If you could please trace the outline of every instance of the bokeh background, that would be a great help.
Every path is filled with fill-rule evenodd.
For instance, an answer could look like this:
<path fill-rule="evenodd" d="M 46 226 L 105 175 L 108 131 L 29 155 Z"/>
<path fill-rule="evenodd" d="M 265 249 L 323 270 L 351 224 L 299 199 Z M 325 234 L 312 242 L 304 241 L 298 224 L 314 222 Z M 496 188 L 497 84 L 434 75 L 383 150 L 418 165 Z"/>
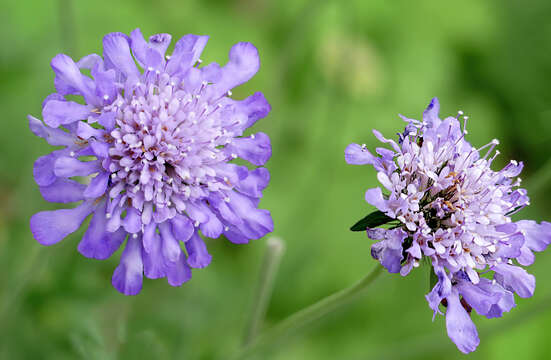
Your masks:
<path fill-rule="evenodd" d="M 375 173 L 372 168 L 347 166 L 342 152 L 350 141 L 375 146 L 372 127 L 390 136 L 404 126 L 397 113 L 417 118 L 433 96 L 439 96 L 443 115 L 453 115 L 460 109 L 470 116 L 469 139 L 480 147 L 495 138 L 501 139 L 499 165 L 512 158 L 525 161 L 524 183 L 532 198 L 532 206 L 517 216 L 551 221 L 551 167 L 549 145 L 551 141 L 551 3 L 547 0 L 518 1 L 356 0 L 245 0 L 135 1 L 7 0 L 0 5 L 0 112 L 0 359 L 228 359 L 240 346 L 266 244 L 265 238 L 240 247 L 221 239 L 207 243 L 214 259 L 208 268 L 194 272 L 192 281 L 179 288 L 172 288 L 163 280 L 145 280 L 141 295 L 125 298 L 111 287 L 110 279 L 121 252 L 104 262 L 84 258 L 75 250 L 82 231 L 47 249 L 34 241 L 27 226 L 30 215 L 56 206 L 43 200 L 32 178 L 32 161 L 52 149 L 28 130 L 26 114 L 41 115 L 41 100 L 54 90 L 50 59 L 61 51 L 77 59 L 92 52 L 101 53 L 101 38 L 105 33 L 140 28 L 145 35 L 168 31 L 175 39 L 189 32 L 212 36 L 201 59 L 225 63 L 230 46 L 238 41 L 252 41 L 260 51 L 262 65 L 257 77 L 233 92 L 240 99 L 255 91 L 263 91 L 274 109 L 252 129 L 270 134 L 274 153 L 267 166 L 273 175 L 261 205 L 273 213 L 276 234 L 285 240 L 286 248 L 266 318 L 267 326 L 364 276 L 375 264 L 369 254 L 370 242 L 364 234 L 349 232 L 348 227 L 371 210 L 363 199 L 364 190 L 375 185 Z M 458 359 L 463 357 L 446 335 L 444 317 L 431 321 L 432 314 L 423 296 L 428 292 L 428 268 L 419 268 L 406 278 L 384 273 L 373 285 L 369 295 L 318 322 L 253 359 Z M 551 250 L 539 255 L 530 270 L 538 279 L 534 298 L 517 300 L 519 305 L 501 319 L 488 320 L 474 315 L 482 343 L 471 359 L 551 359 Z"/>

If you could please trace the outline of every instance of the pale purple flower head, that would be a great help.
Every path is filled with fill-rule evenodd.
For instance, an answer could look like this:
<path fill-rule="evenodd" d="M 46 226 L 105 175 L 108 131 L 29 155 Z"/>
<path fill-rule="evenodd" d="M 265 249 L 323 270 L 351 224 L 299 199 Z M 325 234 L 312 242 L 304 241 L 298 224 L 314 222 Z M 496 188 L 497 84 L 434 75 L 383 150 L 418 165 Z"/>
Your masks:
<path fill-rule="evenodd" d="M 250 80 L 259 69 L 259 56 L 256 48 L 250 43 L 238 43 L 230 49 L 228 63 L 222 67 L 215 63 L 200 67 L 200 55 L 208 40 L 208 36 L 186 35 L 177 42 L 171 56 L 165 54 L 172 37 L 167 34 L 157 34 L 145 41 L 137 28 L 128 36 L 121 33 L 107 34 L 103 40 L 103 58 L 95 54 L 86 56 L 76 63 L 66 55 L 56 55 L 51 62 L 55 75 L 56 93 L 49 95 L 43 103 L 43 122 L 29 115 L 31 131 L 52 145 L 62 147 L 34 162 L 34 177 L 46 201 L 65 203 L 81 202 L 76 208 L 40 212 L 31 218 L 31 230 L 37 241 L 44 245 L 55 244 L 77 229 L 91 213 L 92 219 L 77 249 L 84 257 L 107 259 L 127 240 L 119 265 L 112 276 L 113 287 L 127 295 L 135 295 L 142 289 L 142 273 L 149 278 L 166 277 L 170 285 L 178 286 L 191 278 L 191 268 L 205 268 L 212 259 L 202 238 L 216 238 L 223 235 L 233 243 L 243 243 L 260 238 L 274 229 L 270 212 L 257 208 L 263 191 L 269 181 L 269 171 L 262 167 L 271 156 L 270 139 L 262 132 L 244 137 L 244 131 L 269 113 L 270 107 L 262 93 L 256 93 L 243 100 L 231 100 L 231 89 Z M 230 162 L 238 157 L 254 165 L 250 168 Z M 81 95 L 84 101 L 74 102 L 65 95 Z M 83 75 L 83 68 L 92 76 Z"/>
<path fill-rule="evenodd" d="M 460 110 L 456 117 L 438 118 L 439 104 L 435 97 L 424 112 L 422 122 L 402 117 L 407 123 L 406 130 L 398 135 L 398 142 L 383 137 L 378 131 L 374 130 L 375 136 L 382 142 L 390 145 L 391 149 L 377 147 L 375 157 L 365 145 L 351 144 L 346 148 L 345 157 L 348 163 L 357 165 L 370 164 L 377 170 L 377 178 L 383 186 L 367 190 L 365 197 L 367 202 L 379 209 L 354 225 L 353 230 L 367 230 L 368 237 L 379 241 L 372 246 L 372 256 L 390 272 L 405 276 L 425 258 L 432 264 L 433 288 L 426 298 L 435 315 L 445 308 L 448 335 L 462 352 L 469 353 L 480 344 L 476 328 L 470 317 L 471 310 L 489 318 L 501 316 L 515 306 L 513 293 L 523 297 L 532 297 L 535 287 L 535 278 L 520 267 L 530 265 L 534 260 L 533 251 L 543 251 L 551 241 L 551 223 L 525 220 L 513 222 L 511 216 L 529 204 L 526 190 L 519 188 L 522 163 L 512 161 L 499 171 L 491 170 L 491 164 L 499 153 L 496 149 L 497 139 L 479 148 L 472 147 L 465 139 L 467 119 Z"/>

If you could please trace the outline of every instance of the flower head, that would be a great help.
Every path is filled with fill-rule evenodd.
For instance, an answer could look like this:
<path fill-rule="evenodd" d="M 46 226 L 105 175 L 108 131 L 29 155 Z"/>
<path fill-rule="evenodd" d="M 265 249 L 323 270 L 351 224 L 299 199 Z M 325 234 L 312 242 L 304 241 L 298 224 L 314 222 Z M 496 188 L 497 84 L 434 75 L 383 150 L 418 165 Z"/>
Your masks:
<path fill-rule="evenodd" d="M 377 171 L 377 177 L 383 188 L 368 189 L 365 196 L 367 202 L 379 209 L 356 224 L 353 230 L 366 230 L 369 238 L 379 241 L 372 246 L 371 253 L 389 272 L 406 275 L 424 259 L 428 259 L 432 265 L 434 286 L 426 298 L 435 315 L 445 308 L 448 334 L 462 352 L 471 352 L 478 346 L 479 340 L 476 328 L 470 317 L 471 310 L 489 318 L 498 317 L 515 306 L 513 293 L 523 297 L 531 297 L 535 288 L 535 278 L 518 265 L 530 265 L 534 260 L 533 251 L 543 251 L 551 241 L 551 223 L 523 220 L 514 222 L 510 217 L 529 204 L 526 190 L 519 188 L 522 163 L 512 161 L 499 171 L 492 170 L 491 166 L 499 151 L 493 152 L 499 141 L 495 140 L 479 148 L 472 147 L 465 139 L 468 118 L 460 111 L 456 117 L 438 118 L 439 104 L 435 97 L 424 112 L 422 121 L 402 117 L 407 123 L 406 130 L 398 135 L 398 142 L 385 138 L 374 129 L 375 136 L 382 142 L 390 145 L 391 149 L 377 148 L 375 157 L 364 145 L 350 144 L 345 151 L 346 161 L 351 164 L 371 164 Z"/>
<path fill-rule="evenodd" d="M 231 48 L 228 63 L 222 67 L 215 63 L 200 67 L 200 55 L 208 40 L 207 36 L 186 35 L 177 42 L 171 56 L 165 54 L 172 37 L 167 34 L 156 34 L 146 42 L 137 28 L 128 36 L 121 33 L 107 34 L 103 40 L 103 58 L 95 54 L 86 56 L 76 63 L 66 55 L 56 55 L 51 62 L 55 75 L 56 93 L 49 95 L 43 103 L 43 122 L 29 115 L 31 130 L 50 144 L 63 147 L 38 159 L 34 166 L 34 177 L 46 201 L 66 203 L 82 201 L 76 208 L 40 212 L 31 217 L 31 230 L 37 241 L 45 245 L 55 244 L 77 229 L 88 215 L 94 214 L 78 248 L 80 253 L 89 258 L 107 259 L 127 240 L 120 262 L 113 275 L 112 282 L 117 290 L 128 295 L 140 293 L 143 273 L 150 278 L 166 277 L 170 285 L 178 286 L 191 278 L 191 268 L 204 268 L 212 260 L 202 237 L 217 238 L 222 235 L 235 243 L 245 243 L 274 230 L 271 215 L 267 210 L 258 209 L 259 200 L 269 181 L 269 172 L 262 167 L 271 156 L 269 137 L 263 132 L 244 137 L 244 131 L 269 113 L 270 106 L 261 92 L 240 101 L 231 99 L 231 89 L 250 80 L 259 69 L 258 51 L 251 43 L 238 43 Z M 258 167 L 251 169 L 230 162 L 238 156 Z M 83 102 L 71 101 L 66 95 L 82 95 Z M 82 74 L 82 69 L 88 70 L 92 77 Z"/>

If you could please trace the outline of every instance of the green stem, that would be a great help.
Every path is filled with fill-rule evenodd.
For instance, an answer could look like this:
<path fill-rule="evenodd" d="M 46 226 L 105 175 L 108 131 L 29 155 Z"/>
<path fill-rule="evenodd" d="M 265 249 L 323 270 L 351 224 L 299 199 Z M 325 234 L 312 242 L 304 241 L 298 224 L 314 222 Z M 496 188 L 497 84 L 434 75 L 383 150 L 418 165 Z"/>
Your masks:
<path fill-rule="evenodd" d="M 529 192 L 533 194 L 537 194 L 547 186 L 551 180 L 551 159 L 549 159 L 543 166 L 536 171 L 527 182 L 525 186 L 529 191 Z"/>
<path fill-rule="evenodd" d="M 257 289 L 255 293 L 250 320 L 246 330 L 243 344 L 245 346 L 251 343 L 254 338 L 258 333 L 264 320 L 268 304 L 272 293 L 274 282 L 285 247 L 283 241 L 279 238 L 271 236 L 268 240 Z"/>
<path fill-rule="evenodd" d="M 259 336 L 246 346 L 232 358 L 234 360 L 246 358 L 264 347 L 275 344 L 283 338 L 293 333 L 320 318 L 348 304 L 352 301 L 365 294 L 369 286 L 377 277 L 381 273 L 382 267 L 377 264 L 365 277 L 353 285 L 337 292 L 295 313 L 269 329 Z"/>
<path fill-rule="evenodd" d="M 58 0 L 59 18 L 60 32 L 62 44 L 66 53 L 71 56 L 77 56 L 76 33 L 76 25 L 75 12 L 73 0 Z"/>

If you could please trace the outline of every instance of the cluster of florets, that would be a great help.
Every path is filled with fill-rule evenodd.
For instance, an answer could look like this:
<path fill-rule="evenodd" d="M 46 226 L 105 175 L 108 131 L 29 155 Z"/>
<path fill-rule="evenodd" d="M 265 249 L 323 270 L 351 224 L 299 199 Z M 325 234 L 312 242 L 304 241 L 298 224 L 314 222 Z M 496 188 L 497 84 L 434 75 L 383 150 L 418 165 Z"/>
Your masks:
<path fill-rule="evenodd" d="M 371 164 L 377 171 L 377 178 L 384 188 L 367 189 L 365 200 L 377 208 L 380 214 L 375 225 L 385 225 L 381 227 L 367 228 L 368 237 L 379 241 L 372 246 L 371 253 L 389 272 L 406 275 L 425 258 L 430 260 L 434 273 L 434 287 L 426 297 L 435 314 L 440 312 L 441 305 L 446 308 L 446 323 L 449 336 L 463 353 L 473 351 L 479 343 L 477 331 L 469 315 L 472 309 L 487 318 L 498 317 L 515 306 L 513 292 L 522 297 L 532 297 L 535 287 L 535 278 L 518 265 L 530 265 L 534 260 L 533 251 L 542 251 L 551 241 L 551 223 L 533 221 L 512 221 L 511 216 L 529 204 L 526 190 L 519 188 L 522 163 L 512 161 L 499 171 L 492 170 L 491 166 L 499 151 L 494 151 L 497 139 L 479 148 L 472 147 L 465 139 L 467 118 L 463 113 L 441 120 L 438 115 L 439 103 L 435 97 L 424 112 L 422 122 L 402 117 L 407 123 L 405 131 L 398 135 L 398 142 L 383 137 L 378 131 L 374 130 L 375 136 L 382 142 L 390 145 L 392 149 L 376 148 L 377 157 L 370 153 L 365 145 L 350 144 L 345 151 L 346 161 L 351 164 Z"/>
<path fill-rule="evenodd" d="M 249 80 L 259 69 L 258 51 L 251 43 L 238 43 L 230 50 L 228 63 L 222 67 L 215 63 L 201 67 L 200 55 L 208 40 L 207 36 L 186 35 L 177 42 L 171 56 L 165 55 L 172 37 L 167 34 L 157 34 L 145 40 L 138 28 L 129 36 L 119 33 L 107 34 L 103 40 L 103 58 L 95 54 L 84 57 L 76 63 L 66 55 L 56 55 L 51 64 L 55 74 L 56 93 L 47 97 L 43 104 L 44 123 L 29 115 L 31 130 L 50 144 L 62 148 L 38 159 L 34 167 L 34 175 L 43 196 L 48 201 L 66 203 L 82 201 L 76 208 L 41 212 L 31 218 L 31 229 L 35 238 L 44 245 L 55 244 L 77 229 L 89 214 L 94 214 L 78 249 L 85 257 L 107 259 L 128 239 L 112 281 L 116 289 L 128 295 L 138 294 L 142 286 L 142 273 L 151 278 L 166 277 L 171 285 L 178 286 L 191 277 L 191 268 L 207 267 L 211 259 L 202 237 L 217 238 L 222 235 L 235 243 L 244 243 L 261 237 L 274 229 L 269 211 L 258 209 L 259 200 L 269 181 L 269 172 L 263 167 L 251 169 L 229 162 L 239 157 L 256 166 L 264 165 L 271 155 L 270 139 L 263 132 L 244 137 L 244 131 L 270 112 L 270 106 L 260 92 L 240 101 L 231 99 L 231 89 Z M 85 104 L 68 100 L 65 95 L 81 95 Z M 90 71 L 91 77 L 82 74 L 83 69 Z"/>

